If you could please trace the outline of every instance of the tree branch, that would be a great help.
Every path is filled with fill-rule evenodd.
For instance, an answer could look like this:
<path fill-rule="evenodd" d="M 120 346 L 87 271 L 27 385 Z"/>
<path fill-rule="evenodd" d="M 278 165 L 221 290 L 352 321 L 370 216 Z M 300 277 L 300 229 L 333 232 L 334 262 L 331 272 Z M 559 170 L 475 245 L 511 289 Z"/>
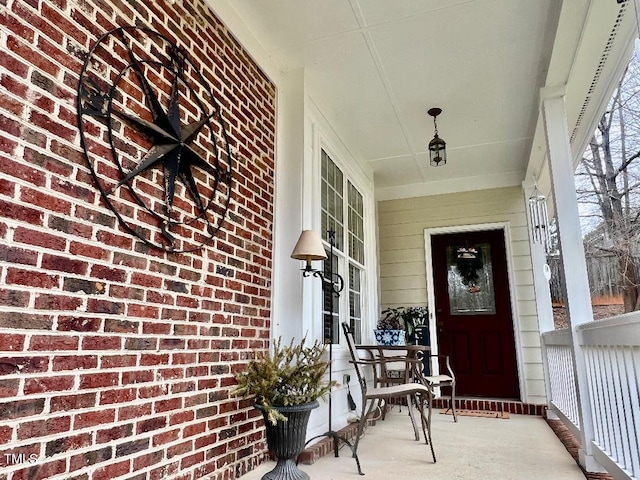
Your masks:
<path fill-rule="evenodd" d="M 639 151 L 633 155 L 623 162 L 621 166 L 617 169 L 617 173 L 619 173 L 625 170 L 635 159 L 640 157 L 640 151 Z"/>

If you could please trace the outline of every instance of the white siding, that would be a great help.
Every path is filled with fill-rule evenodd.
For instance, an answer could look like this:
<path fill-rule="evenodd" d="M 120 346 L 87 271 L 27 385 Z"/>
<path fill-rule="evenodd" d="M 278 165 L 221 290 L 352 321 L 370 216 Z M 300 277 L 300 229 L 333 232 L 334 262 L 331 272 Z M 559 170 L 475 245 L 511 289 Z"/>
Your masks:
<path fill-rule="evenodd" d="M 508 223 L 511 243 L 509 261 L 513 270 L 516 306 L 519 341 L 524 351 L 519 353 L 523 365 L 519 373 L 524 381 L 523 401 L 534 403 L 546 403 L 544 386 L 541 382 L 542 363 L 535 300 L 524 197 L 520 187 L 510 187 L 501 189 L 485 190 L 378 202 L 378 221 L 381 299 L 382 307 L 406 305 L 422 305 L 427 303 L 427 292 L 424 243 L 424 229 L 429 228 L 454 227 L 490 223 Z"/>

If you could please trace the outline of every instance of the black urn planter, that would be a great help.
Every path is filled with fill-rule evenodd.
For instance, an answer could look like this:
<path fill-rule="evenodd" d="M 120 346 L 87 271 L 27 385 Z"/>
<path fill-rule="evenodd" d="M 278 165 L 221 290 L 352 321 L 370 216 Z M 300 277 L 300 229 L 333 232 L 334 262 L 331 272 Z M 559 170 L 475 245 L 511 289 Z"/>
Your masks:
<path fill-rule="evenodd" d="M 294 461 L 305 447 L 307 425 L 312 410 L 319 406 L 318 400 L 305 404 L 289 406 L 273 406 L 288 419 L 286 422 L 279 420 L 275 426 L 270 422 L 262 405 L 255 404 L 256 408 L 262 411 L 266 429 L 267 444 L 270 452 L 277 458 L 277 463 L 274 469 L 263 476 L 261 480 L 310 480 L 309 475 L 299 469 Z"/>

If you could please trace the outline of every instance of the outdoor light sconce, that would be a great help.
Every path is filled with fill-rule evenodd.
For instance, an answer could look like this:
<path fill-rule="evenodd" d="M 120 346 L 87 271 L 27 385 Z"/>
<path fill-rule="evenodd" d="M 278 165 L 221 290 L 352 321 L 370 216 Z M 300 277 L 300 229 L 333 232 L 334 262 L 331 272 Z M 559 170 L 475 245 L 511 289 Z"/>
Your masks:
<path fill-rule="evenodd" d="M 305 268 L 302 270 L 305 277 L 311 275 L 317 276 L 323 273 L 312 268 L 311 262 L 317 260 L 324 260 L 328 258 L 319 236 L 314 230 L 303 230 L 297 242 L 291 255 L 292 259 L 302 260 L 306 262 Z"/>
<path fill-rule="evenodd" d="M 317 260 L 325 260 L 328 258 L 320 237 L 314 230 L 304 230 L 301 234 L 290 257 L 297 260 L 302 260 L 306 262 L 305 268 L 302 271 L 303 277 L 313 276 L 321 279 L 323 283 L 323 287 L 331 286 L 332 290 L 337 294 L 342 291 L 344 284 L 343 278 L 338 274 L 332 272 L 332 261 L 329 262 L 329 272 L 326 272 L 312 268 L 311 262 Z M 335 232 L 331 230 L 328 233 L 331 251 L 331 259 L 333 256 L 333 250 L 335 242 Z"/>
<path fill-rule="evenodd" d="M 438 136 L 436 118 L 443 110 L 439 108 L 430 108 L 427 113 L 434 118 L 434 138 L 429 142 L 428 149 L 429 149 L 430 165 L 435 166 L 441 166 L 446 164 L 446 142 Z"/>

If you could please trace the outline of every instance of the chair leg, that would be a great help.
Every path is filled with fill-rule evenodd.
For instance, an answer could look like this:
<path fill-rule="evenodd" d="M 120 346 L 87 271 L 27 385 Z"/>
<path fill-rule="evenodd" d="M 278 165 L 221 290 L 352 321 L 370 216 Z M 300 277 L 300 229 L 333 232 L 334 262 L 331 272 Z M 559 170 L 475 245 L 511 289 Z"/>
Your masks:
<path fill-rule="evenodd" d="M 371 415 L 375 408 L 380 409 L 380 416 L 374 418 L 377 420 L 382 417 L 383 412 L 386 408 L 386 405 L 383 399 L 370 399 L 369 407 L 365 409 L 367 400 L 365 399 L 362 401 L 364 402 L 362 412 L 362 416 L 366 419 L 370 419 Z"/>
<path fill-rule="evenodd" d="M 454 382 L 451 386 L 451 399 L 450 397 L 452 413 L 454 421 L 455 422 L 457 422 L 457 418 L 455 402 L 455 384 Z"/>
<path fill-rule="evenodd" d="M 357 451 L 360 439 L 362 437 L 363 433 L 368 417 L 368 413 L 365 415 L 365 409 L 363 404 L 363 410 L 360 419 L 358 423 L 358 429 L 354 443 L 351 445 L 347 442 L 346 442 L 351 448 L 352 452 L 352 456 L 356 461 L 357 468 L 360 475 L 365 475 L 362 471 L 360 461 L 357 454 Z M 369 412 L 373 409 L 371 407 L 376 402 L 372 401 L 371 406 L 367 411 Z M 362 400 L 366 403 L 366 400 Z M 334 442 L 336 441 L 334 438 Z"/>
<path fill-rule="evenodd" d="M 414 395 L 407 395 L 406 400 L 407 398 L 407 407 L 408 411 L 412 424 L 414 430 L 415 440 L 418 441 L 420 440 L 420 436 L 418 428 L 416 422 L 415 418 L 414 409 L 412 408 L 413 396 Z"/>
<path fill-rule="evenodd" d="M 455 383 L 451 385 L 451 394 L 449 400 L 449 405 L 445 412 L 446 413 L 451 410 L 454 421 L 455 422 L 457 422 L 457 416 L 455 404 Z"/>
<path fill-rule="evenodd" d="M 425 402 L 424 397 L 420 394 L 419 401 L 419 405 L 421 417 L 421 420 L 422 428 L 426 444 L 429 440 L 429 436 L 427 432 L 430 426 L 427 419 L 424 414 Z"/>
<path fill-rule="evenodd" d="M 353 446 L 353 451 L 354 455 L 356 454 L 360 439 L 362 436 L 367 421 L 368 415 L 364 415 L 364 411 L 360 418 L 358 425 L 358 429 L 355 440 Z"/>
<path fill-rule="evenodd" d="M 362 436 L 368 419 L 370 415 L 373 411 L 376 404 L 379 403 L 380 399 L 369 399 L 363 398 L 363 402 L 361 415 L 358 424 L 358 430 L 352 448 L 352 452 L 353 456 L 356 460 L 357 465 L 358 469 L 360 475 L 364 475 L 361 469 L 360 463 L 357 455 L 357 451 L 359 444 L 359 442 Z M 369 402 L 367 407 L 367 401 Z"/>
<path fill-rule="evenodd" d="M 436 458 L 432 440 L 431 431 L 431 416 L 432 406 L 430 398 L 425 398 L 424 395 L 420 395 L 420 408 L 423 432 L 425 436 L 425 443 L 429 444 L 434 464 L 436 462 Z M 426 417 L 424 411 L 425 407 L 425 403 L 427 404 L 428 413 Z"/>
<path fill-rule="evenodd" d="M 388 401 L 381 399 L 378 402 L 379 405 L 383 404 L 384 406 L 381 410 L 381 415 L 380 419 L 384 421 L 386 418 L 387 408 L 392 408 L 392 404 L 390 400 Z"/>

